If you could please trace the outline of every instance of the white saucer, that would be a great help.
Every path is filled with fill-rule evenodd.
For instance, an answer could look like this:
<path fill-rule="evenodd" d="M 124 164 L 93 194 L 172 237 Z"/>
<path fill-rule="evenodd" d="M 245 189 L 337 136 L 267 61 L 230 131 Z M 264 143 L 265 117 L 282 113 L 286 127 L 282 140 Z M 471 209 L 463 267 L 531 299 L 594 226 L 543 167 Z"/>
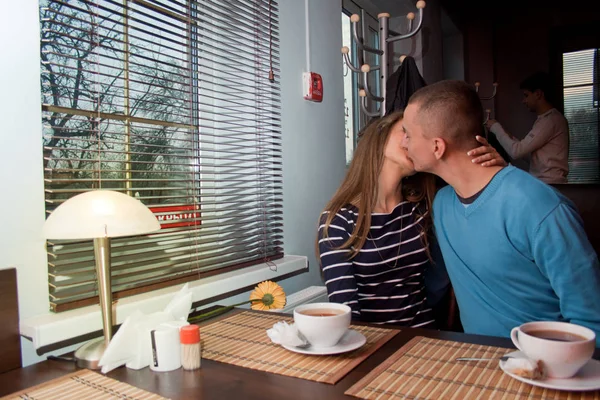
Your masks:
<path fill-rule="evenodd" d="M 600 361 L 592 359 L 572 378 L 548 378 L 541 380 L 535 380 L 527 379 L 509 372 L 504 369 L 505 361 L 500 361 L 500 368 L 507 374 L 513 378 L 532 385 L 544 388 L 571 391 L 588 391 L 600 389 Z M 505 355 L 512 357 L 523 358 L 526 356 L 520 351 L 516 351 Z"/>
<path fill-rule="evenodd" d="M 359 332 L 351 329 L 349 329 L 335 346 L 323 348 L 317 348 L 310 346 L 305 348 L 285 345 L 282 345 L 285 349 L 302 354 L 315 355 L 327 355 L 345 353 L 362 347 L 366 342 L 366 337 Z"/>

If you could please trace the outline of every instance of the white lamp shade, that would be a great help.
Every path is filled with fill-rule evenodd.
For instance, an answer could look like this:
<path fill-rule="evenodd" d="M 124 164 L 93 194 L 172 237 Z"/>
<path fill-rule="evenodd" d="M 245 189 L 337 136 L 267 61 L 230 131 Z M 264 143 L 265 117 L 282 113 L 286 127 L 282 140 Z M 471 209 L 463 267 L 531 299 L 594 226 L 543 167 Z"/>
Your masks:
<path fill-rule="evenodd" d="M 42 230 L 43 237 L 47 239 L 90 239 L 104 237 L 117 237 L 148 233 L 159 230 L 160 225 L 153 213 L 143 204 L 138 200 L 130 196 L 118 192 L 106 190 L 96 190 L 80 194 L 71 198 L 56 208 L 47 219 Z"/>

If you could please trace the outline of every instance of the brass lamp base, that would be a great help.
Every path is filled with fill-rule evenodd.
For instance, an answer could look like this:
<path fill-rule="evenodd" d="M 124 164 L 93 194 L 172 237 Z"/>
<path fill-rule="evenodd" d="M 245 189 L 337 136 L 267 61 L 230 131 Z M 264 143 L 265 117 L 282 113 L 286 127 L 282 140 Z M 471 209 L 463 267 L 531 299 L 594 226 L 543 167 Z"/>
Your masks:
<path fill-rule="evenodd" d="M 99 338 L 94 339 L 84 344 L 76 350 L 74 355 L 77 367 L 95 370 L 99 370 L 100 368 L 98 364 L 106 348 L 104 336 Z"/>
<path fill-rule="evenodd" d="M 84 344 L 76 350 L 74 355 L 77 367 L 96 370 L 100 369 L 99 362 L 112 336 L 112 299 L 111 286 L 110 263 L 110 238 L 106 237 L 94 238 L 94 248 L 98 286 L 99 300 L 103 322 L 103 337 L 92 340 Z"/>

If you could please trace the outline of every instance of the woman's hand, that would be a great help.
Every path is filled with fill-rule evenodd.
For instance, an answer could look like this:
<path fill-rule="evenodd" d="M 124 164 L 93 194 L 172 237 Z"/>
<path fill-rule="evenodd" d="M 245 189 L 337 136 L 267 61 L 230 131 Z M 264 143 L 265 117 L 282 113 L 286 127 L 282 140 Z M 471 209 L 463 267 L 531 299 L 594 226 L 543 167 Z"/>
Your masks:
<path fill-rule="evenodd" d="M 497 166 L 506 166 L 507 164 L 500 154 L 490 145 L 486 139 L 480 136 L 476 136 L 477 141 L 483 145 L 470 151 L 466 154 L 472 157 L 472 162 L 479 164 L 484 167 Z"/>

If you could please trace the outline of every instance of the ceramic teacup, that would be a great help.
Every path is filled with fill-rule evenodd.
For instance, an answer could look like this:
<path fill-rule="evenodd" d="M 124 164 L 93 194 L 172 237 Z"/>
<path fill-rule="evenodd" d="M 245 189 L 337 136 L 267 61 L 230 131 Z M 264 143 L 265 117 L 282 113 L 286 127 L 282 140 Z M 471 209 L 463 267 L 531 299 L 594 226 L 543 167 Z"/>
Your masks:
<path fill-rule="evenodd" d="M 294 309 L 294 322 L 300 333 L 305 337 L 312 347 L 319 348 L 323 348 L 335 346 L 342 337 L 349 329 L 351 318 L 351 308 L 346 305 L 335 303 L 312 303 L 299 306 Z"/>
<path fill-rule="evenodd" d="M 542 361 L 548 377 L 555 378 L 569 378 L 573 376 L 592 358 L 595 348 L 595 333 L 591 329 L 571 323 L 561 322 L 540 321 L 527 323 L 512 329 L 511 336 L 513 344 L 530 359 Z"/>

